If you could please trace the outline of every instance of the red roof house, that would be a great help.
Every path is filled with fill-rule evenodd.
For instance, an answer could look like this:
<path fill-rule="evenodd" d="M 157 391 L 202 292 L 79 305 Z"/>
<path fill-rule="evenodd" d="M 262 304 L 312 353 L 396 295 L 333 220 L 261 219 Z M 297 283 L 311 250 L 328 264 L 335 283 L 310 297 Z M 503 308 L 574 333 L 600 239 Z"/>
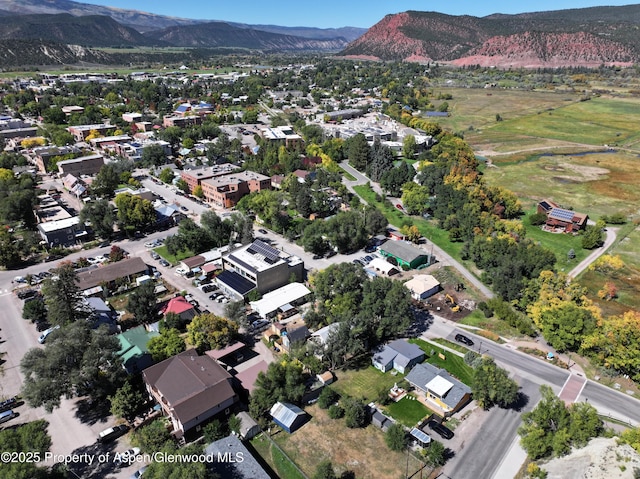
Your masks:
<path fill-rule="evenodd" d="M 162 314 L 165 315 L 169 313 L 174 313 L 181 317 L 181 319 L 185 320 L 189 320 L 193 318 L 196 314 L 194 306 L 188 302 L 183 296 L 178 296 L 171 299 L 161 310 Z"/>

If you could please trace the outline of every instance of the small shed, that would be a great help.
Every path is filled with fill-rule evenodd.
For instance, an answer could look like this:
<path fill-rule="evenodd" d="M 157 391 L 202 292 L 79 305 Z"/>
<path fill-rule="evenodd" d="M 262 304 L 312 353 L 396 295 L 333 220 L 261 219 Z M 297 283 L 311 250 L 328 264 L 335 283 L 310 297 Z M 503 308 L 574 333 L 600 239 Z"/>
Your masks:
<path fill-rule="evenodd" d="M 429 445 L 431 442 L 431 437 L 427 434 L 421 430 L 417 428 L 413 428 L 410 433 L 411 437 L 413 437 L 418 443 L 421 447 L 425 447 Z"/>
<path fill-rule="evenodd" d="M 242 440 L 249 440 L 256 436 L 261 431 L 259 426 L 255 420 L 246 412 L 242 411 L 236 415 L 240 422 L 240 427 L 239 434 Z"/>
<path fill-rule="evenodd" d="M 288 433 L 292 433 L 304 424 L 307 420 L 307 415 L 301 408 L 289 403 L 276 402 L 271 409 L 270 413 L 275 423 Z"/>
<path fill-rule="evenodd" d="M 334 382 L 335 378 L 333 373 L 331 371 L 327 371 L 325 372 L 316 376 L 318 381 L 324 385 L 328 385 Z"/>

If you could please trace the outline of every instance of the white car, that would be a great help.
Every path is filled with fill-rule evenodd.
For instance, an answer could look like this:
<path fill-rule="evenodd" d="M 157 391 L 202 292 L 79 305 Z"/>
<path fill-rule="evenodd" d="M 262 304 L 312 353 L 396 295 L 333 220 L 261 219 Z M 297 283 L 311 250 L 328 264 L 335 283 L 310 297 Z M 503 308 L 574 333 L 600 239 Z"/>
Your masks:
<path fill-rule="evenodd" d="M 175 272 L 176 275 L 182 275 L 182 276 L 188 273 L 189 271 L 189 270 L 185 268 L 180 267 L 176 269 Z"/>
<path fill-rule="evenodd" d="M 95 261 L 97 261 L 99 263 L 103 263 L 109 260 L 108 259 L 108 258 L 103 255 L 99 255 L 95 257 Z"/>
<path fill-rule="evenodd" d="M 44 344 L 44 341 L 45 343 L 47 337 L 54 331 L 60 328 L 60 327 L 61 326 L 57 325 L 46 330 L 42 333 L 38 339 L 39 344 Z"/>
<path fill-rule="evenodd" d="M 139 455 L 141 451 L 139 447 L 134 447 L 116 455 L 115 462 L 122 464 L 127 464 L 132 463 L 135 457 Z"/>
<path fill-rule="evenodd" d="M 144 243 L 144 246 L 147 248 L 154 248 L 156 247 L 156 243 L 155 241 L 153 242 L 148 242 Z"/>

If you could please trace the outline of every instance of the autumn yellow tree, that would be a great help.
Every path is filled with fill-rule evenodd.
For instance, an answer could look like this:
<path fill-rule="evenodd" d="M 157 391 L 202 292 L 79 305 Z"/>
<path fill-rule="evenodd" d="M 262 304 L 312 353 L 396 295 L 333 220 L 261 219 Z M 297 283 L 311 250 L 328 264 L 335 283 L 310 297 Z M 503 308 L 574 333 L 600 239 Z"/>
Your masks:
<path fill-rule="evenodd" d="M 635 381 L 640 380 L 640 312 L 634 311 L 628 311 L 619 316 L 613 316 L 598 322 L 598 327 L 583 339 L 582 349 L 599 363 L 605 367 L 633 377 Z"/>

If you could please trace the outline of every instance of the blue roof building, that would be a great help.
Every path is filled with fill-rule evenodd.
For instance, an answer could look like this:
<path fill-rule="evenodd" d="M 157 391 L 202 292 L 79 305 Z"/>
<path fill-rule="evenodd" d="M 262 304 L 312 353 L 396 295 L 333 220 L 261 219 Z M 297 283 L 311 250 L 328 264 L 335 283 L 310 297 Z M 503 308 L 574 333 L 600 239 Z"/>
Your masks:
<path fill-rule="evenodd" d="M 273 421 L 285 431 L 288 433 L 292 433 L 304 424 L 308 418 L 307 414 L 301 409 L 293 404 L 278 402 L 273 405 L 270 411 Z"/>

